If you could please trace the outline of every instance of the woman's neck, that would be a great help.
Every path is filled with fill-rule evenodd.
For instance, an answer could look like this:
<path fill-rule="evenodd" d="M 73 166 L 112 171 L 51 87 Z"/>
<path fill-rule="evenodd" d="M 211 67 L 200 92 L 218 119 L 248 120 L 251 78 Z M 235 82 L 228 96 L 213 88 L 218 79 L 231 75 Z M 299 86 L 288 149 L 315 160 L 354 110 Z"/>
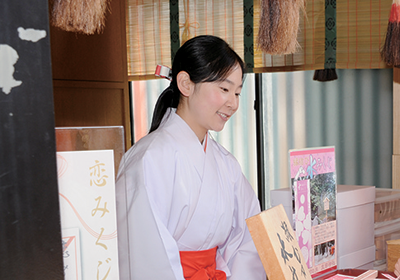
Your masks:
<path fill-rule="evenodd" d="M 190 114 L 188 114 L 186 110 L 182 109 L 179 105 L 176 111 L 176 114 L 180 116 L 188 125 L 196 135 L 200 142 L 202 144 L 208 131 L 205 129 L 199 126 L 196 121 L 192 119 Z"/>

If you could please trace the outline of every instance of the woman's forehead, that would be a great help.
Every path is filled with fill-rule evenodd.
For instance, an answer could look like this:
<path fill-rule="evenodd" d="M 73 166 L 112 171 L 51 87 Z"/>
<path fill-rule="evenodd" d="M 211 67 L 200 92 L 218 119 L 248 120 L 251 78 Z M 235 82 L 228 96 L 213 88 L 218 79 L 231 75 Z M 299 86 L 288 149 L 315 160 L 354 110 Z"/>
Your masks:
<path fill-rule="evenodd" d="M 221 82 L 225 81 L 226 82 L 233 85 L 242 85 L 243 77 L 242 69 L 237 65 L 237 66 L 232 68 L 222 80 L 221 78 Z"/>

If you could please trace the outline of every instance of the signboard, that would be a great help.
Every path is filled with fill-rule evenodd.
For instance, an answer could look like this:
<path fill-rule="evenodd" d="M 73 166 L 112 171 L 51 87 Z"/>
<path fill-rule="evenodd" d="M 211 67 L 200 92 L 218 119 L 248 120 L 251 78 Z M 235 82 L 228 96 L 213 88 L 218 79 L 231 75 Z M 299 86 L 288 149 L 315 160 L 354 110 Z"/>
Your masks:
<path fill-rule="evenodd" d="M 290 225 L 288 218 L 282 205 L 281 204 L 264 211 L 259 214 L 249 218 L 246 221 L 251 235 L 260 257 L 269 280 L 300 280 L 304 279 L 311 280 L 311 276 L 304 259 L 302 255 L 293 230 Z"/>
<path fill-rule="evenodd" d="M 323 147 L 289 151 L 290 167 L 290 181 L 294 203 L 293 228 L 303 256 L 312 276 L 315 276 L 333 270 L 337 268 L 336 239 L 336 186 L 335 147 Z"/>
<path fill-rule="evenodd" d="M 93 150 L 91 151 L 57 152 L 57 159 L 60 205 L 62 233 L 64 254 L 64 272 L 66 280 L 93 279 L 119 279 L 116 214 L 115 195 L 115 184 L 113 150 Z"/>

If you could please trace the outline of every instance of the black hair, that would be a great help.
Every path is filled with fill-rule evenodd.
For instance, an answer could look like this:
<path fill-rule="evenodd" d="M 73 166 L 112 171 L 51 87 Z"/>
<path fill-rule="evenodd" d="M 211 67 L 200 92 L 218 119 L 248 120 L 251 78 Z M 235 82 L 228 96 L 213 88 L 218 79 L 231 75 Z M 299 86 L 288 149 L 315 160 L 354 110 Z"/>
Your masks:
<path fill-rule="evenodd" d="M 181 92 L 178 88 L 176 79 L 179 72 L 184 71 L 188 73 L 192 82 L 196 84 L 203 82 L 211 82 L 224 80 L 231 72 L 233 68 L 238 64 L 241 68 L 243 78 L 244 70 L 244 64 L 242 60 L 234 50 L 222 39 L 218 37 L 209 35 L 202 35 L 193 38 L 185 42 L 178 50 L 173 61 L 172 72 L 172 77 L 171 84 L 160 95 L 156 103 L 149 133 L 150 133 L 158 128 L 165 113 L 169 107 L 176 108 L 179 104 Z"/>

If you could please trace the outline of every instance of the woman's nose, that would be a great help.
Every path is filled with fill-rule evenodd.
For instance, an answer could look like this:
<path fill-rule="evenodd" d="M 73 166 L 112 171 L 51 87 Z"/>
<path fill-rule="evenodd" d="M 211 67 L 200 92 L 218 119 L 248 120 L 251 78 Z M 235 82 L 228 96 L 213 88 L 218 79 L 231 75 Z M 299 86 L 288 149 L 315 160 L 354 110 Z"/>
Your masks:
<path fill-rule="evenodd" d="M 235 94 L 231 94 L 227 102 L 227 106 L 231 108 L 232 110 L 236 111 L 238 109 L 239 103 L 239 99 L 237 95 Z"/>

